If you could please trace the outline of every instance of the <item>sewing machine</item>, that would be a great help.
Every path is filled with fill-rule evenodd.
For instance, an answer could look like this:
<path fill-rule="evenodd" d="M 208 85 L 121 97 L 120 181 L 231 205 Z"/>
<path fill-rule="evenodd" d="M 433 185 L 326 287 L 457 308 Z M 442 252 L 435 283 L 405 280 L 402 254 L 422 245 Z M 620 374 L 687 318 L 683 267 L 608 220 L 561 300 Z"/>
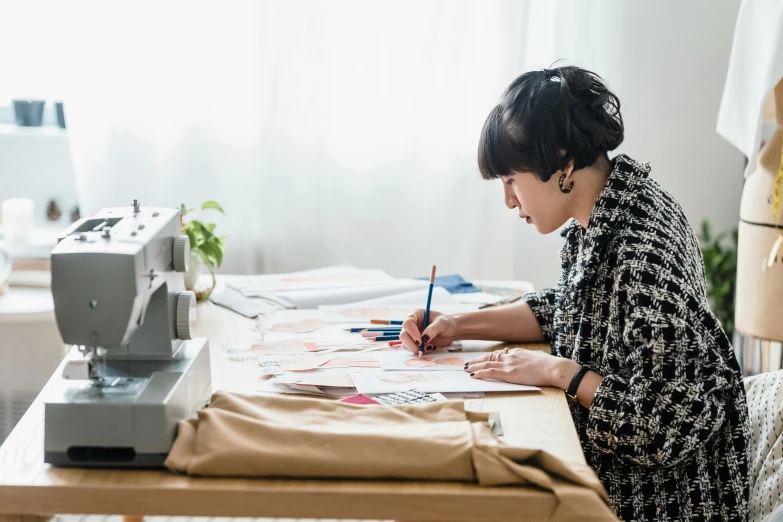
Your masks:
<path fill-rule="evenodd" d="M 55 382 L 45 399 L 44 461 L 59 466 L 99 467 L 160 467 L 168 454 L 180 420 L 191 416 L 208 400 L 211 390 L 211 372 L 207 338 L 193 338 L 196 309 L 195 294 L 185 291 L 183 273 L 188 270 L 190 251 L 189 238 L 181 234 L 180 210 L 167 208 L 142 208 L 135 199 L 132 206 L 104 209 L 94 217 L 81 220 L 68 229 L 51 254 L 52 284 L 56 321 L 64 342 L 73 346 L 60 379 Z"/>

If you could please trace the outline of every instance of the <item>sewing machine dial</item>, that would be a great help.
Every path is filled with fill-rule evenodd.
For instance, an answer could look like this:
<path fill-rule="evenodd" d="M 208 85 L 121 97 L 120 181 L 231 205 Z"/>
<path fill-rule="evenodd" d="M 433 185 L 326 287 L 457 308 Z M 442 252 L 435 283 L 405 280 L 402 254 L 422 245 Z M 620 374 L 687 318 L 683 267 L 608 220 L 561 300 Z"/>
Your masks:
<path fill-rule="evenodd" d="M 195 333 L 195 327 L 197 315 L 196 304 L 196 295 L 192 292 L 183 292 L 178 295 L 177 302 L 177 316 L 176 321 L 178 338 L 184 340 L 188 340 L 192 339 Z"/>
<path fill-rule="evenodd" d="M 176 272 L 187 272 L 189 268 L 189 264 L 191 253 L 191 249 L 189 237 L 186 235 L 181 235 L 181 236 L 174 238 L 173 249 L 173 265 Z"/>

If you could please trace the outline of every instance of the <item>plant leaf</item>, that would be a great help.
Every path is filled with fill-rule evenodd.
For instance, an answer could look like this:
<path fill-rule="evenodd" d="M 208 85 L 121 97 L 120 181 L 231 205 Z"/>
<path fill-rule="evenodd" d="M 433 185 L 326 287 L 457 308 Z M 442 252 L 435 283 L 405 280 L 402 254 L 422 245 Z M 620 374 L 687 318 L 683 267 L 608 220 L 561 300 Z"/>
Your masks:
<path fill-rule="evenodd" d="M 219 248 L 213 242 L 207 241 L 200 245 L 200 247 L 208 259 L 208 263 L 205 263 L 209 266 L 219 266 L 219 260 L 222 261 L 222 254 Z"/>
<path fill-rule="evenodd" d="M 701 222 L 701 231 L 699 237 L 703 242 L 708 243 L 711 241 L 710 234 L 710 230 L 709 223 L 706 219 Z"/>
<path fill-rule="evenodd" d="M 213 209 L 214 209 L 224 214 L 225 214 L 225 212 L 222 208 L 217 202 L 213 201 L 207 201 L 202 204 L 202 210 Z"/>

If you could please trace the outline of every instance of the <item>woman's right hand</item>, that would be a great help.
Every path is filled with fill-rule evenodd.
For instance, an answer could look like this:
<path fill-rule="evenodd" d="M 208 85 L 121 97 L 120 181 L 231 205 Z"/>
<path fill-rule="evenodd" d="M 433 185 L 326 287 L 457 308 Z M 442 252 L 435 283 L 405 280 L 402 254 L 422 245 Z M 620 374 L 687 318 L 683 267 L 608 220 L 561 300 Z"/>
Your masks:
<path fill-rule="evenodd" d="M 457 338 L 457 317 L 433 311 L 430 312 L 430 325 L 422 332 L 424 309 L 412 311 L 403 323 L 400 338 L 403 348 L 415 354 L 419 352 L 420 344 L 425 344 L 425 352 L 431 352 L 437 348 L 451 345 Z"/>

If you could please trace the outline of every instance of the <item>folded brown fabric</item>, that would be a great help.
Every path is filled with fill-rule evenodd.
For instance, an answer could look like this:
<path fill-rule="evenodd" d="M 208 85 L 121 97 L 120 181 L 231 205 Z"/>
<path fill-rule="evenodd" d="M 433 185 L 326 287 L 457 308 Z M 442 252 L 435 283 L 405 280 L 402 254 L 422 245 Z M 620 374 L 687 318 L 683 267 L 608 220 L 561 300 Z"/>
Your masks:
<path fill-rule="evenodd" d="M 511 446 L 500 441 L 492 435 L 487 414 L 465 411 L 463 402 L 442 402 L 389 407 L 356 405 L 327 400 L 282 396 L 255 396 L 218 392 L 213 395 L 210 406 L 200 411 L 197 418 L 181 422 L 176 440 L 165 464 L 171 471 L 203 476 L 382 479 L 401 479 L 476 482 L 483 486 L 514 485 L 533 485 L 555 493 L 557 478 L 591 489 L 606 500 L 606 493 L 594 473 L 585 465 L 567 464 L 544 451 Z"/>

